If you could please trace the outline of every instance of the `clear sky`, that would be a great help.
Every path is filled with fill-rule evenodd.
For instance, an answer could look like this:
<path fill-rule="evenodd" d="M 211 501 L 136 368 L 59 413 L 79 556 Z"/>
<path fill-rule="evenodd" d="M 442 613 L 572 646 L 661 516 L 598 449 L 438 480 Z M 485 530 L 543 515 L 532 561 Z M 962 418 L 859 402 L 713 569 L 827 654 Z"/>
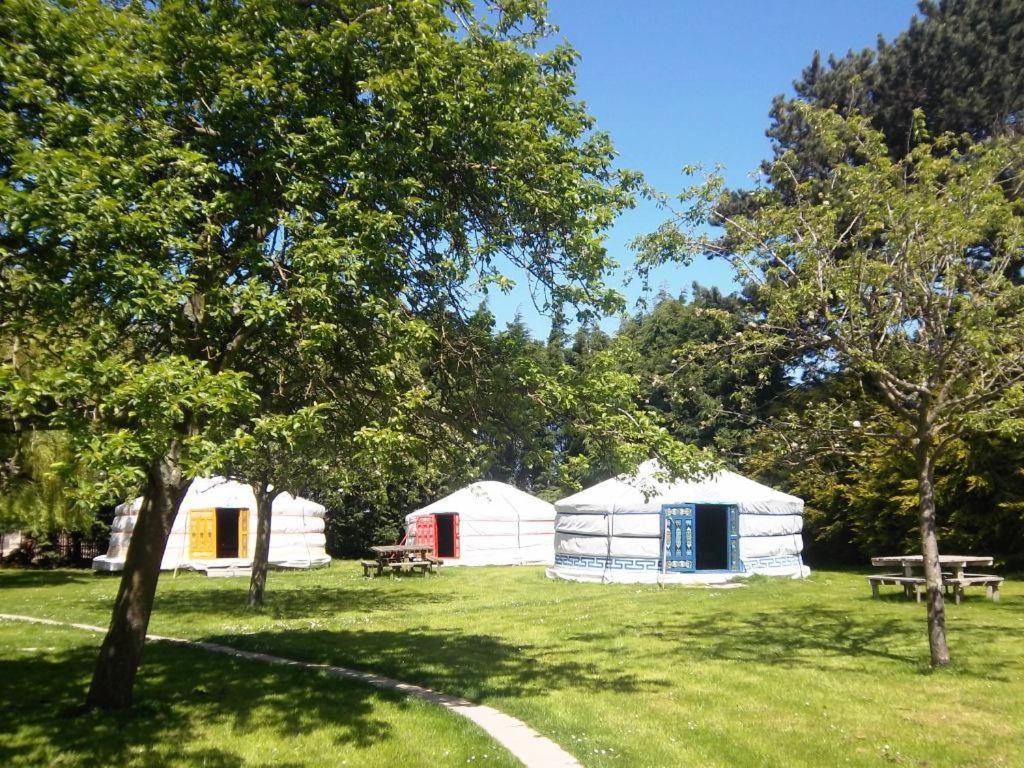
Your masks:
<path fill-rule="evenodd" d="M 661 191 L 676 194 L 682 186 L 681 167 L 687 163 L 724 164 L 730 186 L 746 186 L 748 175 L 770 151 L 765 133 L 772 96 L 788 91 L 817 48 L 825 55 L 873 46 L 879 33 L 890 39 L 906 28 L 916 9 L 916 0 L 549 0 L 551 20 L 579 53 L 578 90 L 602 129 L 610 133 L 618 150 L 620 166 L 639 170 Z M 626 244 L 636 235 L 654 230 L 664 217 L 652 204 L 644 204 L 622 216 L 610 232 L 608 243 L 611 254 L 626 269 L 633 263 Z M 702 261 L 687 268 L 667 267 L 659 271 L 651 289 L 664 288 L 675 295 L 694 280 L 731 290 L 731 271 L 723 263 Z M 551 324 L 535 309 L 527 291 L 523 287 L 506 296 L 491 293 L 488 303 L 502 325 L 520 312 L 537 338 L 545 338 Z M 622 286 L 632 306 L 641 293 L 638 285 Z M 615 329 L 617 320 L 605 322 L 606 331 Z"/>

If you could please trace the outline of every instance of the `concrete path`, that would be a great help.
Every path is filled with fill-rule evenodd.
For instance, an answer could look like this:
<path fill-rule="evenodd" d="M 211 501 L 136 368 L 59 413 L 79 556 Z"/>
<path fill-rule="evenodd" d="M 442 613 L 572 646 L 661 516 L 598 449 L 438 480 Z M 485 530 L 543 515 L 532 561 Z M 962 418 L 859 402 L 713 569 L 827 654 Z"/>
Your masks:
<path fill-rule="evenodd" d="M 337 666 L 307 662 L 261 653 L 246 651 L 221 644 L 148 634 L 147 640 L 179 645 L 264 663 L 308 669 L 386 689 L 395 690 L 441 706 L 473 722 L 516 757 L 526 768 L 583 768 L 576 760 L 551 740 L 541 735 L 519 720 L 488 706 L 480 705 L 427 688 L 375 674 Z M 67 627 L 104 634 L 106 629 L 98 626 L 52 620 L 13 614 L 0 614 L 0 620 L 25 622 L 44 625 Z"/>

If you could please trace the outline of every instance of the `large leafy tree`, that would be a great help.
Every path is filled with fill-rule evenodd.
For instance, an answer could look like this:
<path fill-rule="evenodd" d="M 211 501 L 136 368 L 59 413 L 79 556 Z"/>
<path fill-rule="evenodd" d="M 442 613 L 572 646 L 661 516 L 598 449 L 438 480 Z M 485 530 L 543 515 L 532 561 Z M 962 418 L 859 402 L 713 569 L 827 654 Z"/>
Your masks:
<path fill-rule="evenodd" d="M 1022 132 L 1024 109 L 1024 1 L 1008 0 L 920 0 L 920 17 L 912 18 L 909 28 L 889 42 L 880 37 L 876 48 L 850 52 L 840 58 L 832 54 L 824 64 L 818 52 L 794 85 L 795 97 L 777 96 L 773 103 L 769 133 L 778 154 L 795 150 L 799 161 L 793 170 L 802 173 L 821 172 L 830 161 L 831 152 L 819 143 L 813 130 L 809 130 L 798 104 L 832 108 L 847 116 L 855 111 L 871 118 L 873 126 L 882 132 L 893 158 L 902 157 L 917 140 L 914 134 L 914 111 L 923 108 L 935 133 L 966 133 L 976 140 Z"/>
<path fill-rule="evenodd" d="M 485 312 L 474 316 L 475 332 L 484 335 L 478 345 L 487 358 L 476 365 L 473 385 L 456 388 L 448 407 L 461 415 L 463 424 L 471 429 L 462 438 L 474 447 L 464 455 L 471 457 L 476 474 L 512 483 L 536 493 L 556 497 L 595 479 L 631 469 L 654 453 L 668 466 L 684 472 L 693 467 L 707 465 L 707 457 L 694 446 L 677 442 L 658 412 L 642 404 L 642 379 L 627 370 L 637 354 L 627 342 L 617 344 L 597 328 L 580 327 L 571 346 L 562 346 L 556 331 L 555 340 L 545 345 L 533 339 L 519 318 L 498 334 L 485 333 L 491 321 Z"/>
<path fill-rule="evenodd" d="M 684 353 L 707 344 L 718 345 L 732 338 L 757 316 L 756 308 L 748 298 L 738 294 L 723 295 L 718 289 L 694 284 L 690 296 L 662 296 L 649 312 L 639 314 L 624 325 L 619 333 L 637 352 L 628 362 L 627 369 L 641 377 L 645 397 L 651 406 L 665 414 L 668 428 L 680 439 L 703 446 L 713 446 L 717 453 L 741 460 L 751 431 L 757 428 L 774 401 L 788 386 L 780 366 L 766 366 L 757 360 L 738 370 L 731 360 L 717 355 L 693 355 Z"/>
<path fill-rule="evenodd" d="M 477 16 L 472 2 L 225 0 L 121 4 L 92 0 L 11 0 L 0 8 L 0 331 L 11 346 L 31 336 L 40 352 L 29 360 L 12 358 L 0 370 L 5 411 L 28 423 L 68 429 L 93 482 L 75 490 L 83 502 L 143 487 L 144 500 L 89 695 L 90 705 L 119 708 L 130 703 L 169 526 L 191 479 L 268 409 L 267 370 L 286 371 L 295 349 L 324 353 L 332 369 L 364 384 L 370 403 L 378 376 L 388 380 L 400 362 L 390 343 L 378 359 L 380 335 L 432 333 L 450 367 L 470 364 L 466 347 L 448 344 L 447 317 L 458 317 L 470 285 L 508 288 L 512 273 L 526 274 L 543 302 L 580 306 L 584 313 L 609 310 L 619 298 L 600 282 L 609 264 L 600 232 L 630 199 L 631 179 L 612 172 L 612 146 L 573 96 L 575 55 L 568 47 L 535 48 L 547 30 L 541 2 L 505 3 Z M 270 413 L 306 412 L 320 400 L 345 409 L 311 374 L 307 386 L 287 408 L 277 399 Z M 615 429 L 642 422 L 616 408 L 595 412 L 580 415 L 609 418 Z"/>
<path fill-rule="evenodd" d="M 922 554 L 928 593 L 928 631 L 932 665 L 948 664 L 935 501 L 935 466 L 944 451 L 969 432 L 997 432 L 1016 437 L 1024 423 L 1024 288 L 1010 279 L 1008 267 L 1024 248 L 1019 199 L 1024 144 L 1014 140 L 974 144 L 946 137 L 932 141 L 921 138 L 907 157 L 892 160 L 883 134 L 872 128 L 866 118 L 803 106 L 801 118 L 829 157 L 829 171 L 821 177 L 802 178 L 793 171 L 802 158 L 785 152 L 771 165 L 767 185 L 756 192 L 756 204 L 748 215 L 723 215 L 715 205 L 723 190 L 720 176 L 690 190 L 691 206 L 641 242 L 651 260 L 711 253 L 730 259 L 739 279 L 754 290 L 764 315 L 733 340 L 708 348 L 737 361 L 777 356 L 786 361 L 793 377 L 827 381 L 843 375 L 858 389 L 860 398 L 823 401 L 794 420 L 799 428 L 827 440 L 865 429 L 913 461 Z M 692 231 L 688 225 L 713 217 L 726 231 L 721 238 Z M 782 451 L 801 438 L 783 434 Z"/>
<path fill-rule="evenodd" d="M 789 153 L 791 171 L 800 178 L 825 177 L 835 163 L 856 162 L 856 153 L 835 153 L 805 120 L 803 105 L 834 109 L 843 115 L 862 114 L 883 134 L 890 156 L 898 160 L 929 134 L 915 131 L 914 110 L 923 109 L 934 132 L 965 133 L 975 140 L 1020 134 L 1024 94 L 1022 80 L 1024 4 L 1018 0 L 946 0 L 919 3 L 920 15 L 912 19 L 908 29 L 889 41 L 880 38 L 876 47 L 826 58 L 817 53 L 794 85 L 795 94 L 775 97 L 768 132 L 776 158 Z M 894 458 L 883 449 L 869 471 L 862 457 L 876 454 L 870 436 L 862 434 L 836 454 L 838 446 L 812 439 L 792 443 L 802 450 L 790 452 L 793 460 L 759 466 L 759 470 L 804 492 L 807 499 L 809 533 L 823 545 L 822 555 L 850 558 L 897 545 L 904 537 L 902 504 L 860 503 L 852 499 L 892 499 L 891 488 L 915 483 L 913 466 Z M 1013 559 L 1014 482 L 1010 475 L 985 479 L 975 471 L 965 476 L 963 468 L 999 464 L 1014 466 L 1024 458 L 1019 442 L 991 439 L 980 433 L 966 435 L 949 454 L 958 453 L 962 461 L 940 460 L 943 477 L 961 479 L 948 484 L 939 504 L 958 520 L 957 528 L 944 530 L 956 538 L 961 530 L 977 530 L 986 550 Z M 836 384 L 807 379 L 776 406 L 782 419 L 797 419 L 801 412 L 837 395 Z M 749 215 L 758 201 L 755 195 L 737 191 L 719 211 L 731 216 Z M 1010 279 L 1024 281 L 1024 255 L 1019 255 L 1007 264 Z M 859 399 L 858 389 L 842 385 L 844 399 Z M 996 519 L 1005 520 L 998 535 L 989 523 Z M 758 451 L 751 450 L 746 459 L 758 466 Z"/>
<path fill-rule="evenodd" d="M 35 535 L 46 534 L 61 530 L 76 531 L 89 531 L 95 523 L 95 514 L 74 504 L 65 490 L 65 477 L 74 473 L 75 461 L 67 435 L 58 431 L 29 429 L 0 435 L 0 531 L 27 531 Z"/>

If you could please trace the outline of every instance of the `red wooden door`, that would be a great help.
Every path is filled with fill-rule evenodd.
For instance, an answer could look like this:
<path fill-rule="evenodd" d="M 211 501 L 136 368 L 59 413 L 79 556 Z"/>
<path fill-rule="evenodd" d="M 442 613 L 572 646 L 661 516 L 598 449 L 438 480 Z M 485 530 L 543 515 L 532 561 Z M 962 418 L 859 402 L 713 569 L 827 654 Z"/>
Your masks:
<path fill-rule="evenodd" d="M 453 519 L 454 545 L 454 558 L 460 558 L 460 516 L 457 514 L 452 515 Z"/>
<path fill-rule="evenodd" d="M 432 515 L 426 515 L 416 518 L 415 537 L 415 541 L 416 545 L 428 545 L 432 547 L 432 555 L 436 557 L 437 553 L 436 518 Z"/>

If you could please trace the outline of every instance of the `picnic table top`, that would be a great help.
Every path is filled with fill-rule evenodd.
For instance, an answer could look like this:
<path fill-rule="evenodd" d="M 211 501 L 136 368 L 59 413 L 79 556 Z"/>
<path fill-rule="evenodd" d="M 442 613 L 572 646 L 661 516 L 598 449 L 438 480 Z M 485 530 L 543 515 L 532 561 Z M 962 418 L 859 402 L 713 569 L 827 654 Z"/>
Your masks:
<path fill-rule="evenodd" d="M 433 545 L 376 545 L 370 547 L 371 551 L 383 555 L 387 554 L 410 553 L 429 551 L 433 551 Z"/>
<path fill-rule="evenodd" d="M 983 566 L 991 566 L 994 559 L 990 556 L 956 555 L 939 555 L 940 565 Z M 912 565 L 923 565 L 923 555 L 898 555 L 896 556 L 889 556 L 873 557 L 871 561 L 873 566 Z"/>

